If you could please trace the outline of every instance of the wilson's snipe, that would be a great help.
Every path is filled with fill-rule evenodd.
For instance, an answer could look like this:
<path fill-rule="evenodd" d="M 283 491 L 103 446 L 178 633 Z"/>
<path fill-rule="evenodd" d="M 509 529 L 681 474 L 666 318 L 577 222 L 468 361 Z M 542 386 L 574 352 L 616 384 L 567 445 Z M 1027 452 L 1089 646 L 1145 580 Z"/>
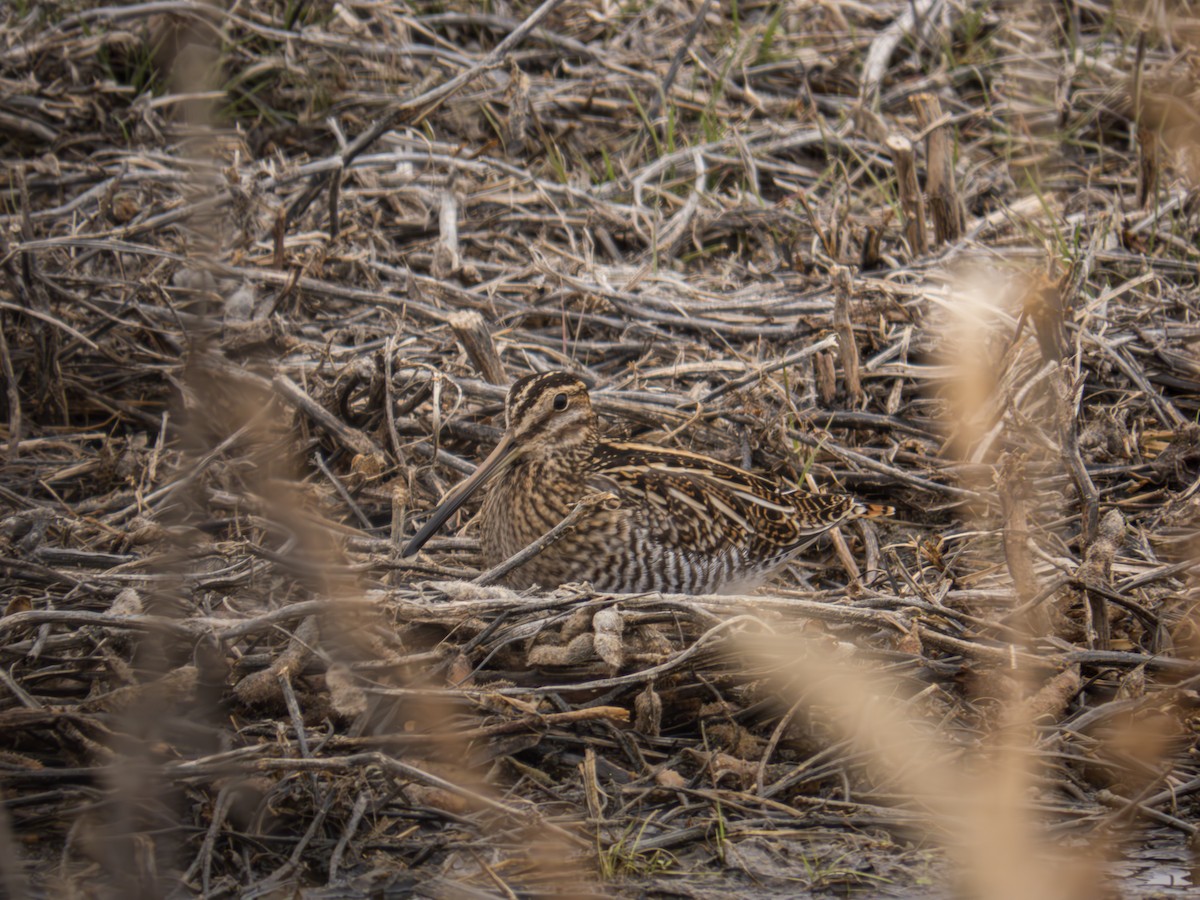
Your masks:
<path fill-rule="evenodd" d="M 552 587 L 568 581 L 587 581 L 600 590 L 620 592 L 650 591 L 704 593 L 752 587 L 801 550 L 811 537 L 849 519 L 889 514 L 891 508 L 862 503 L 847 495 L 782 490 L 768 479 L 705 456 L 643 444 L 601 441 L 597 419 L 584 383 L 568 373 L 554 372 L 523 377 L 510 388 L 506 401 L 506 432 L 498 445 L 472 475 L 454 488 L 404 549 L 404 556 L 412 556 L 479 487 L 489 485 L 482 509 L 481 547 L 488 566 L 507 559 L 563 520 L 582 497 L 604 490 L 616 495 L 620 504 L 599 507 L 559 540 L 511 574 L 510 584 Z"/>

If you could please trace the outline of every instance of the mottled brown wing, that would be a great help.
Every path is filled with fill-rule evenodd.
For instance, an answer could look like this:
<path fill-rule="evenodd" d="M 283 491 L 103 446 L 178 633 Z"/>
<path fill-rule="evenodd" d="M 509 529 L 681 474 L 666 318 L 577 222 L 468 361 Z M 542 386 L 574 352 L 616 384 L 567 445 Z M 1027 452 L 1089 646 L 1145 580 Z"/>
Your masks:
<path fill-rule="evenodd" d="M 605 443 L 598 446 L 593 462 L 596 486 L 632 498 L 639 511 L 665 539 L 697 552 L 717 555 L 734 546 L 753 556 L 784 552 L 805 542 L 810 537 L 865 511 L 854 499 L 843 495 L 781 490 L 771 481 L 739 468 L 703 456 L 633 443 Z"/>

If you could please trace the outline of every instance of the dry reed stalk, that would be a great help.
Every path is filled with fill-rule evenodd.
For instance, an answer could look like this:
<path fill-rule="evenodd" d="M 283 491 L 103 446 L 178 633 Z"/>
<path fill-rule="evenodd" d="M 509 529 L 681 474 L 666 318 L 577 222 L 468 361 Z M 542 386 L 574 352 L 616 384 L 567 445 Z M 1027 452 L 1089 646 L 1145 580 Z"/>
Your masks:
<path fill-rule="evenodd" d="M 892 134 L 886 138 L 886 147 L 891 154 L 896 173 L 897 186 L 903 218 L 905 237 L 913 255 L 919 257 L 928 252 L 924 200 L 921 194 L 917 178 L 915 158 L 911 142 L 902 135 Z"/>
<path fill-rule="evenodd" d="M 942 121 L 942 111 L 939 99 L 931 93 L 920 93 L 909 98 L 916 113 L 920 127 L 925 134 L 926 152 L 926 190 L 937 244 L 954 243 L 960 238 L 963 228 L 961 200 L 958 195 L 954 169 L 954 146 L 953 133 L 948 123 Z"/>

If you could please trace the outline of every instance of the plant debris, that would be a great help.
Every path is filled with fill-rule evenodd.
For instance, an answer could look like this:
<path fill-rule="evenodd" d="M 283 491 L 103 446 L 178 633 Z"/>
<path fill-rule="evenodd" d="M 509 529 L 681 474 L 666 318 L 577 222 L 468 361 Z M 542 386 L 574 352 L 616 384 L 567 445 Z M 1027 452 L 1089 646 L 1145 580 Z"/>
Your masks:
<path fill-rule="evenodd" d="M 1184 854 L 1198 829 L 1195 709 L 1200 705 L 1200 332 L 1196 24 L 1185 5 L 947 3 L 506 3 L 99 3 L 11 3 L 0 11 L 0 453 L 0 873 L 8 897 L 107 891 L 130 896 L 536 896 L 845 894 L 1097 897 L 1105 884 L 1161 883 L 1128 870 L 1154 842 Z M 716 456 L 793 485 L 849 491 L 897 512 L 823 537 L 756 593 L 725 596 L 612 595 L 578 583 L 516 592 L 480 567 L 470 504 L 412 560 L 399 553 L 426 513 L 499 439 L 507 383 L 552 368 L 585 377 L 608 434 Z"/>

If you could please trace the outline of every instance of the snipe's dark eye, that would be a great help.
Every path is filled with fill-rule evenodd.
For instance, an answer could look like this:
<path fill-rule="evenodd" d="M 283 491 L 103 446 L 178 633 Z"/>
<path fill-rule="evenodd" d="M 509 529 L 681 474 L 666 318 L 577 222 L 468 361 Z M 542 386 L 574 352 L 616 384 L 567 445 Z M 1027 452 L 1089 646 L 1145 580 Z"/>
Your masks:
<path fill-rule="evenodd" d="M 564 393 L 558 393 L 553 400 L 553 408 L 557 411 L 561 411 L 566 409 L 568 405 L 568 396 Z"/>

